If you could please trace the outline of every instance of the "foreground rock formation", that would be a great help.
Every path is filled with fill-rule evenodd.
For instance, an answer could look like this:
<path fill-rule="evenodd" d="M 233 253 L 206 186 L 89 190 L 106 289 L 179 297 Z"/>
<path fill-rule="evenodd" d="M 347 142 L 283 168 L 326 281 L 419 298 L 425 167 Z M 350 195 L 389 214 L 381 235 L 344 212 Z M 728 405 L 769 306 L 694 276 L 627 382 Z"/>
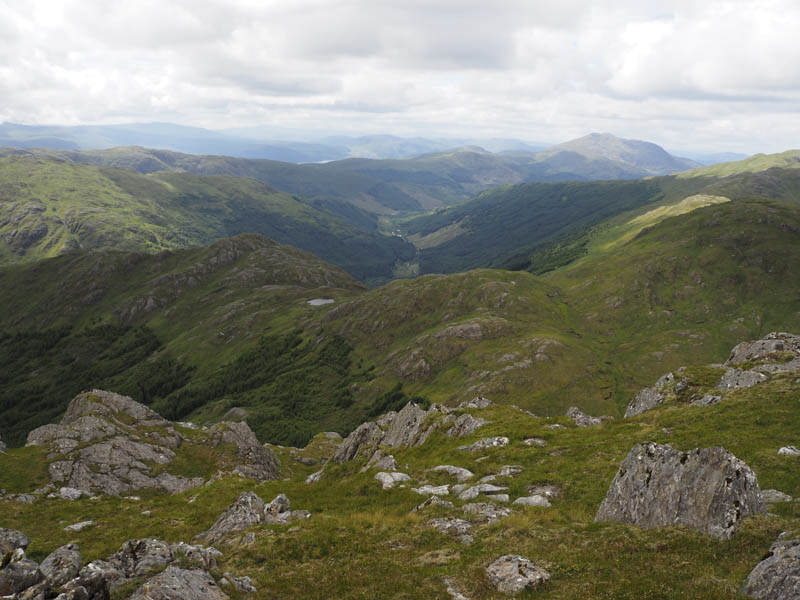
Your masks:
<path fill-rule="evenodd" d="M 777 540 L 770 549 L 770 555 L 759 563 L 747 577 L 742 592 L 754 598 L 768 600 L 790 600 L 800 598 L 800 539 L 793 539 L 789 540 Z"/>
<path fill-rule="evenodd" d="M 171 423 L 147 407 L 124 396 L 98 389 L 75 396 L 60 423 L 43 426 L 29 432 L 27 446 L 41 446 L 49 450 L 49 474 L 53 484 L 91 494 L 98 493 L 116 495 L 147 488 L 156 488 L 172 493 L 182 492 L 205 483 L 202 477 L 189 478 L 169 473 L 169 466 L 186 440 Z M 201 435 L 197 441 L 216 448 L 225 445 L 237 448 L 237 456 L 232 458 L 233 472 L 261 481 L 277 478 L 280 466 L 273 453 L 259 444 L 254 434 L 245 423 L 220 423 Z"/>
<path fill-rule="evenodd" d="M 595 517 L 595 521 L 617 521 L 646 528 L 674 525 L 683 525 L 720 539 L 730 538 L 745 516 L 766 512 L 756 476 L 748 466 L 723 448 L 715 447 L 682 452 L 669 446 L 652 443 L 641 443 L 632 448 L 620 467 Z"/>

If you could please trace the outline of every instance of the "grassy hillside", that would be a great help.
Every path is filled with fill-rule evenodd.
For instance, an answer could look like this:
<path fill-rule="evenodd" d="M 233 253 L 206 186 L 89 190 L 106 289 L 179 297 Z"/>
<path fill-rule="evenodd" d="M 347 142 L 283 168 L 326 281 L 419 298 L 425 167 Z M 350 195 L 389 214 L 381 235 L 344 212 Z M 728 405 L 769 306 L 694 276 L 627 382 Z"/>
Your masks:
<path fill-rule="evenodd" d="M 259 233 L 317 254 L 363 280 L 387 280 L 391 275 L 395 262 L 413 257 L 413 248 L 398 238 L 363 230 L 365 219 L 342 210 L 337 214 L 323 203 L 313 206 L 252 179 L 229 176 L 203 176 L 166 172 L 145 176 L 128 170 L 83 165 L 66 161 L 27 155 L 13 155 L 0 159 L 0 264 L 11 264 L 55 256 L 76 249 L 108 249 L 150 251 L 204 245 L 218 239 L 248 232 Z"/>
<path fill-rule="evenodd" d="M 124 252 L 76 253 L 0 271 L 0 382 L 0 437 L 18 443 L 29 429 L 52 419 L 77 392 L 101 384 L 149 403 L 159 401 L 188 385 L 192 389 L 217 385 L 214 401 L 238 391 L 249 391 L 268 383 L 265 372 L 258 372 L 262 380 L 243 383 L 241 364 L 250 378 L 270 357 L 263 355 L 287 345 L 321 372 L 331 363 L 341 370 L 350 350 L 340 344 L 333 357 L 326 357 L 338 341 L 322 333 L 300 337 L 295 330 L 325 307 L 308 305 L 309 300 L 324 298 L 339 302 L 360 292 L 364 287 L 339 269 L 301 251 L 252 234 L 218 242 L 210 247 L 161 253 L 156 255 Z M 288 399 L 305 402 L 316 399 L 318 403 L 299 417 L 284 415 L 296 424 L 283 428 L 284 439 L 300 423 L 306 437 L 308 428 L 334 424 L 341 429 L 360 417 L 340 402 L 339 411 L 329 410 L 341 395 L 336 385 L 326 386 L 318 397 L 287 385 L 282 392 L 259 403 L 266 409 Z M 173 404 L 177 415 L 182 404 L 177 399 Z"/>

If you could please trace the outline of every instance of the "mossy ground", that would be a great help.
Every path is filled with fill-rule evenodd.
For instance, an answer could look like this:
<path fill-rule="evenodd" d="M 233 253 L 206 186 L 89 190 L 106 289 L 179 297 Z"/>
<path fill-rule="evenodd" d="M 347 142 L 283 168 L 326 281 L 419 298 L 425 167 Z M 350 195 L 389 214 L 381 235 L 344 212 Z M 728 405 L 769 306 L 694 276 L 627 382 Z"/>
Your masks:
<path fill-rule="evenodd" d="M 543 598 L 665 598 L 738 599 L 741 583 L 782 530 L 800 534 L 800 503 L 775 505 L 770 514 L 747 519 L 731 540 L 719 541 L 679 526 L 646 530 L 613 523 L 595 524 L 593 518 L 622 459 L 636 442 L 650 440 L 684 449 L 722 445 L 754 469 L 762 489 L 773 488 L 800 497 L 800 471 L 796 457 L 778 456 L 777 448 L 800 441 L 800 382 L 796 376 L 774 376 L 770 382 L 748 389 L 728 392 L 718 405 L 697 408 L 676 400 L 632 419 L 606 421 L 601 427 L 577 428 L 566 417 L 536 418 L 509 406 L 494 406 L 469 412 L 490 422 L 468 438 L 454 439 L 437 432 L 421 447 L 392 451 L 402 470 L 413 478 L 412 485 L 452 483 L 445 474 L 426 471 L 439 463 L 463 466 L 475 471 L 475 480 L 512 463 L 524 468 L 518 477 L 493 482 L 509 486 L 512 499 L 526 494 L 528 485 L 557 484 L 563 492 L 550 508 L 514 507 L 512 515 L 495 524 L 474 526 L 475 542 L 469 547 L 424 525 L 432 517 L 464 514 L 439 508 L 410 513 L 425 498 L 404 487 L 383 491 L 371 472 L 359 473 L 364 460 L 338 465 L 330 462 L 320 483 L 306 485 L 303 480 L 320 465 L 303 465 L 292 457 L 300 455 L 319 459 L 330 454 L 331 444 L 321 434 L 304 450 L 274 447 L 283 464 L 284 480 L 260 484 L 232 477 L 176 496 L 140 494 L 141 500 L 106 498 L 73 502 L 43 499 L 32 505 L 4 501 L 2 526 L 20 529 L 32 538 L 31 555 L 39 560 L 58 545 L 77 540 L 86 560 L 110 555 L 128 538 L 152 536 L 172 542 L 187 541 L 209 527 L 240 491 L 253 490 L 267 501 L 282 492 L 290 498 L 293 508 L 311 510 L 312 518 L 287 525 L 256 526 L 244 533 L 255 533 L 254 542 L 236 534 L 218 548 L 223 551 L 221 570 L 252 576 L 258 591 L 256 598 L 447 598 L 443 581 L 447 576 L 470 598 L 500 598 L 488 584 L 482 569 L 501 554 L 517 552 L 549 570 L 553 578 L 543 589 L 520 596 Z M 28 447 L 0 455 L 0 481 L 15 489 L 39 485 L 44 457 Z M 509 446 L 473 455 L 455 448 L 491 434 L 509 436 Z M 79 533 L 63 532 L 64 525 L 91 519 L 97 524 Z M 547 443 L 543 448 L 523 444 L 527 437 L 539 437 Z M 704 371 L 686 371 L 702 386 Z M 557 422 L 566 429 L 548 429 Z"/>

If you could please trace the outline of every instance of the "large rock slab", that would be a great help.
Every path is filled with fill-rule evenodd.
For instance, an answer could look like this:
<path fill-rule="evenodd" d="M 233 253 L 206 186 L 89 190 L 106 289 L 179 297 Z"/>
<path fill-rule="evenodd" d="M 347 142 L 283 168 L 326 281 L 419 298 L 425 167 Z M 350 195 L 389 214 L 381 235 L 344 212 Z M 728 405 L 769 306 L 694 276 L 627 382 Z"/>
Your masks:
<path fill-rule="evenodd" d="M 409 402 L 397 414 L 392 421 L 381 443 L 387 446 L 394 447 L 410 447 L 415 441 L 420 431 L 420 429 L 428 413 L 415 404 Z"/>
<path fill-rule="evenodd" d="M 490 582 L 496 590 L 502 593 L 513 595 L 527 589 L 536 589 L 550 579 L 550 574 L 544 569 L 536 565 L 529 560 L 518 555 L 509 554 L 501 556 L 491 563 L 485 570 Z"/>
<path fill-rule="evenodd" d="M 768 379 L 766 375 L 752 370 L 728 369 L 718 381 L 717 388 L 724 391 L 736 389 L 749 388 L 764 382 Z"/>
<path fill-rule="evenodd" d="M 153 577 L 143 584 L 130 596 L 130 600 L 226 600 L 230 597 L 222 591 L 211 576 L 207 572 L 197 569 L 184 569 L 174 566 L 170 566 L 161 573 Z"/>
<path fill-rule="evenodd" d="M 463 437 L 471 434 L 480 427 L 486 424 L 488 422 L 481 418 L 476 418 L 467 412 L 453 419 L 451 416 L 446 417 L 444 421 L 446 423 L 452 421 L 453 422 L 452 426 L 448 429 L 447 434 L 450 437 Z"/>
<path fill-rule="evenodd" d="M 742 591 L 747 595 L 757 599 L 772 600 L 795 600 L 800 597 L 800 539 L 777 541 L 772 545 L 769 556 L 756 565 L 747 578 Z"/>
<path fill-rule="evenodd" d="M 198 535 L 195 539 L 204 543 L 218 543 L 231 533 L 243 530 L 253 525 L 264 522 L 265 504 L 259 496 L 250 491 L 240 493 L 236 500 L 226 509 L 221 514 L 209 530 Z"/>
<path fill-rule="evenodd" d="M 374 452 L 383 439 L 384 433 L 378 425 L 374 422 L 367 422 L 362 424 L 349 434 L 342 442 L 337 449 L 332 458 L 334 462 L 342 463 L 356 458 L 369 452 Z"/>
<path fill-rule="evenodd" d="M 465 468 L 449 465 L 440 465 L 430 469 L 431 471 L 438 472 L 444 472 L 451 476 L 455 477 L 460 482 L 466 481 L 474 477 L 474 473 Z"/>
<path fill-rule="evenodd" d="M 745 516 L 766 512 L 756 476 L 746 464 L 720 446 L 683 452 L 666 445 L 649 442 L 634 445 L 621 465 L 595 517 L 595 521 L 617 521 L 646 528 L 674 525 L 683 525 L 720 539 L 730 538 Z"/>
<path fill-rule="evenodd" d="M 800 336 L 783 332 L 771 332 L 760 340 L 743 342 L 734 347 L 725 365 L 730 366 L 740 365 L 745 363 L 764 362 L 785 362 L 791 355 L 800 356 Z"/>

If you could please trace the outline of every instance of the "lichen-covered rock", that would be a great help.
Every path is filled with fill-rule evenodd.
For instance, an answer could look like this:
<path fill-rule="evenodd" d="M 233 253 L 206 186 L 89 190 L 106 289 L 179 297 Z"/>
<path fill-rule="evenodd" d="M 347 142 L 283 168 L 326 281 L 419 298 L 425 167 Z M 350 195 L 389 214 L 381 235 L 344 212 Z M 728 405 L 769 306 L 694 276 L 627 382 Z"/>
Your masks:
<path fill-rule="evenodd" d="M 526 589 L 534 589 L 539 587 L 551 578 L 547 571 L 533 563 L 529 560 L 518 555 L 509 554 L 501 556 L 489 565 L 485 570 L 490 582 L 498 592 L 509 594 L 515 594 Z"/>
<path fill-rule="evenodd" d="M 410 447 L 414 442 L 427 415 L 426 411 L 422 409 L 414 403 L 409 402 L 400 410 L 392 421 L 381 443 L 387 446 L 394 447 Z"/>
<path fill-rule="evenodd" d="M 466 545 L 473 543 L 473 537 L 470 533 L 472 525 L 470 522 L 463 519 L 452 517 L 441 518 L 433 519 L 427 522 L 427 526 L 435 529 L 440 532 L 454 537 Z"/>
<path fill-rule="evenodd" d="M 784 362 L 786 358 L 792 355 L 796 356 L 800 355 L 800 336 L 782 332 L 771 332 L 760 340 L 744 342 L 736 345 L 732 350 L 730 356 L 725 364 L 731 366 L 749 363 L 766 361 L 773 362 Z"/>
<path fill-rule="evenodd" d="M 349 434 L 340 444 L 332 458 L 334 462 L 342 463 L 353 459 L 370 451 L 374 451 L 384 438 L 384 433 L 378 425 L 374 422 L 365 422 Z"/>
<path fill-rule="evenodd" d="M 439 472 L 444 472 L 451 476 L 455 477 L 460 482 L 466 481 L 474 477 L 474 473 L 465 468 L 449 465 L 439 465 L 429 470 Z"/>
<path fill-rule="evenodd" d="M 425 495 L 441 496 L 449 494 L 449 486 L 447 485 L 436 486 L 430 485 L 424 485 L 418 488 L 411 488 L 411 490 L 418 494 Z"/>
<path fill-rule="evenodd" d="M 498 507 L 493 503 L 488 503 L 478 502 L 464 505 L 462 509 L 464 513 L 472 516 L 474 520 L 491 524 L 499 521 L 499 519 L 509 516 L 512 513 L 510 509 L 503 507 Z"/>
<path fill-rule="evenodd" d="M 595 517 L 595 521 L 617 521 L 646 528 L 674 525 L 684 525 L 720 539 L 727 539 L 732 535 L 744 517 L 765 511 L 756 476 L 746 464 L 721 447 L 706 448 L 683 452 L 669 446 L 650 442 L 638 444 L 632 448 L 620 467 Z"/>
<path fill-rule="evenodd" d="M 459 416 L 453 420 L 453 425 L 448 429 L 447 434 L 450 437 L 463 437 L 471 434 L 480 427 L 486 424 L 487 421 L 483 419 L 473 417 L 470 413 L 466 413 Z"/>
<path fill-rule="evenodd" d="M 260 444 L 254 433 L 246 423 L 242 422 L 220 422 L 209 430 L 210 442 L 214 448 L 227 444 L 236 446 L 238 455 L 243 461 L 235 466 L 233 471 L 257 481 L 265 481 L 277 479 L 280 472 L 280 463 L 274 453 Z"/>
<path fill-rule="evenodd" d="M 567 411 L 566 415 L 571 418 L 577 427 L 587 427 L 602 425 L 602 419 L 590 416 L 582 412 L 578 407 L 572 406 Z"/>
<path fill-rule="evenodd" d="M 7 559 L 0 563 L 0 596 L 11 596 L 31 587 L 41 582 L 44 576 L 39 569 L 39 565 L 35 562 L 27 558 L 23 549 L 19 548 L 9 554 Z"/>
<path fill-rule="evenodd" d="M 751 370 L 729 369 L 723 374 L 716 387 L 721 390 L 728 390 L 746 388 L 752 387 L 767 380 L 767 376 L 761 373 Z"/>
<path fill-rule="evenodd" d="M 477 441 L 469 446 L 461 446 L 457 448 L 460 450 L 465 450 L 470 452 L 474 452 L 501 447 L 508 445 L 510 441 L 508 437 L 502 436 L 497 436 L 495 437 L 485 438 Z"/>
<path fill-rule="evenodd" d="M 231 533 L 243 530 L 253 525 L 263 522 L 265 505 L 262 499 L 253 492 L 241 492 L 237 498 L 219 517 L 209 530 L 198 535 L 195 539 L 204 543 L 218 543 Z"/>
<path fill-rule="evenodd" d="M 545 496 L 536 494 L 531 496 L 524 497 L 520 497 L 514 500 L 512 504 L 517 505 L 531 506 L 540 507 L 550 507 L 551 505 L 550 501 Z"/>
<path fill-rule="evenodd" d="M 166 570 L 145 582 L 130 596 L 130 600 L 226 600 L 230 598 L 217 585 L 213 578 L 207 572 L 197 569 L 189 570 L 169 565 Z"/>
<path fill-rule="evenodd" d="M 666 390 L 670 384 L 674 384 L 675 380 L 674 374 L 670 372 L 660 377 L 652 387 L 642 389 L 629 404 L 625 413 L 625 418 L 631 417 L 642 413 L 652 409 L 661 404 L 666 400 Z"/>
<path fill-rule="evenodd" d="M 409 481 L 410 477 L 406 474 L 398 472 L 379 472 L 373 477 L 380 482 L 383 490 L 392 488 L 397 484 L 401 482 Z"/>
<path fill-rule="evenodd" d="M 76 576 L 80 569 L 82 561 L 80 552 L 77 544 L 68 544 L 58 548 L 45 558 L 45 560 L 39 565 L 39 569 L 45 579 L 46 584 L 53 588 L 61 586 Z"/>
<path fill-rule="evenodd" d="M 130 578 L 146 576 L 162 569 L 174 560 L 174 554 L 169 544 L 163 541 L 151 538 L 127 540 L 115 554 L 108 558 L 107 562 L 114 566 L 125 578 Z"/>
<path fill-rule="evenodd" d="M 800 538 L 791 540 L 777 540 L 770 549 L 770 555 L 759 563 L 747 577 L 742 591 L 747 595 L 760 600 L 795 600 L 800 597 Z"/>
<path fill-rule="evenodd" d="M 13 552 L 18 548 L 24 551 L 28 546 L 30 542 L 29 538 L 21 532 L 16 530 L 0 527 L 0 559 L 7 554 Z"/>

